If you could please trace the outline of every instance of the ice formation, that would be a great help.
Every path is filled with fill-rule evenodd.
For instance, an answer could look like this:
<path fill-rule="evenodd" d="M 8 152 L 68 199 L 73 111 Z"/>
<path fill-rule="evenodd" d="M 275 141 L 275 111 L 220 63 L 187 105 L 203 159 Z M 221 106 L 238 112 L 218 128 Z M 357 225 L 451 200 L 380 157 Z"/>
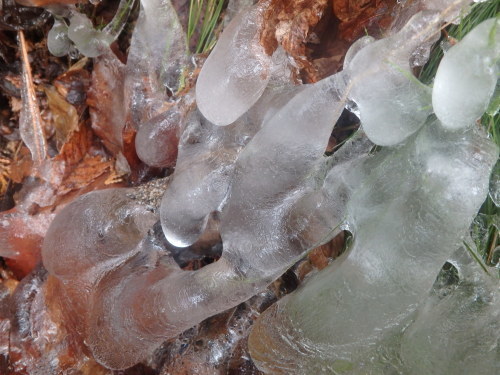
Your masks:
<path fill-rule="evenodd" d="M 494 374 L 500 371 L 499 339 L 500 335 L 500 293 L 497 277 L 486 273 L 464 248 L 460 248 L 448 261 L 458 269 L 459 280 L 456 285 L 451 285 L 447 289 L 434 291 L 419 308 L 416 316 L 411 324 L 405 331 L 401 341 L 401 357 L 408 374 Z M 492 274 L 496 271 L 491 269 Z"/>
<path fill-rule="evenodd" d="M 139 17 L 133 33 L 129 54 L 127 60 L 127 70 L 125 87 L 126 95 L 130 98 L 129 111 L 134 118 L 133 126 L 139 126 L 141 121 L 148 120 L 156 114 L 166 98 L 166 88 L 175 93 L 179 87 L 181 73 L 188 64 L 188 49 L 186 37 L 173 6 L 170 0 L 141 0 L 141 7 Z"/>
<path fill-rule="evenodd" d="M 346 179 L 351 179 L 346 224 L 353 232 L 355 240 L 351 250 L 295 293 L 279 301 L 259 319 L 250 337 L 250 347 L 253 358 L 265 372 L 274 374 L 346 373 L 365 373 L 363 366 L 372 351 L 385 340 L 399 331 L 429 290 L 441 266 L 460 243 L 478 209 L 488 193 L 490 172 L 498 157 L 498 148 L 477 128 L 461 132 L 448 132 L 439 120 L 427 120 L 427 124 L 401 147 L 395 149 L 387 148 L 364 160 L 347 174 Z M 438 350 L 456 350 L 456 355 L 469 348 L 468 356 L 478 356 L 488 360 L 475 362 L 475 369 L 492 368 L 490 363 L 498 363 L 497 345 L 498 329 L 494 324 L 498 311 L 494 308 L 498 302 L 491 303 L 480 324 L 489 321 L 494 330 L 486 336 L 492 346 L 482 353 L 473 347 L 461 348 L 435 345 L 436 362 L 441 361 L 438 368 L 425 361 L 426 354 L 416 355 L 408 354 L 407 364 L 413 373 L 469 373 L 448 358 L 444 362 Z M 465 56 L 480 59 L 474 48 L 464 49 L 470 40 L 489 40 L 498 20 L 487 20 L 472 31 L 469 37 L 453 48 Z M 405 358 L 404 350 L 425 347 L 417 340 L 432 340 L 428 335 L 432 328 L 420 328 L 428 323 L 417 319 L 416 325 L 409 328 L 408 340 L 412 343 L 402 347 L 403 362 Z M 468 92 L 483 100 L 479 107 L 485 109 L 493 91 L 479 81 L 468 81 Z M 447 332 L 433 333 L 444 341 L 462 328 L 453 326 L 452 318 L 445 323 Z M 468 115 L 470 99 L 463 91 L 455 108 Z M 446 72 L 448 78 L 461 83 L 462 76 L 451 68 L 452 72 Z M 410 100 L 405 108 L 419 111 L 420 107 Z M 392 122 L 381 119 L 379 125 L 389 127 Z M 470 118 L 471 126 L 482 113 L 476 111 L 476 117 Z M 444 105 L 433 97 L 433 104 Z M 444 303 L 448 315 L 450 305 Z M 418 332 L 412 337 L 412 327 Z"/>
<path fill-rule="evenodd" d="M 196 97 L 198 106 L 201 112 L 208 120 L 217 125 L 228 125 L 232 123 L 247 111 L 257 101 L 264 91 L 271 76 L 271 56 L 267 55 L 263 47 L 259 42 L 259 34 L 263 18 L 263 13 L 269 1 L 264 1 L 247 11 L 239 14 L 229 24 L 220 38 L 211 54 L 207 59 L 198 78 L 196 90 Z"/>
<path fill-rule="evenodd" d="M 435 78 L 432 97 L 434 112 L 445 127 L 451 130 L 455 130 L 472 126 L 477 119 L 486 111 L 491 96 L 496 88 L 498 76 L 498 57 L 500 53 L 500 25 L 497 19 L 491 19 L 487 22 L 483 22 L 474 33 L 469 33 L 460 44 L 447 52 L 441 62 Z M 465 96 L 470 99 L 466 102 L 459 100 Z M 456 77 L 460 77 L 459 81 Z"/>
<path fill-rule="evenodd" d="M 49 33 L 47 38 L 48 48 L 53 55 L 58 57 L 66 55 L 69 51 L 71 47 L 71 42 L 68 36 L 68 26 L 63 22 L 61 20 L 55 19 L 54 24 Z"/>
<path fill-rule="evenodd" d="M 263 315 L 249 338 L 252 356 L 267 373 L 306 374 L 337 371 L 344 366 L 354 367 L 366 359 L 366 355 L 385 338 L 398 330 L 429 290 L 440 268 L 449 256 L 460 244 L 458 233 L 465 233 L 486 195 L 490 170 L 498 155 L 498 151 L 482 133 L 446 133 L 438 122 L 430 122 L 401 149 L 382 151 L 350 172 L 357 178 L 351 182 L 352 190 L 347 212 L 347 222 L 355 236 L 353 248 L 344 256 L 290 297 L 282 299 Z"/>
<path fill-rule="evenodd" d="M 147 121 L 141 123 L 135 139 L 136 148 L 138 156 L 143 162 L 150 166 L 157 167 L 170 167 L 174 166 L 177 159 L 179 137 L 194 106 L 194 97 L 189 93 L 182 98 L 178 104 L 173 106 L 168 110 L 163 112 Z"/>
<path fill-rule="evenodd" d="M 107 114 L 106 127 L 112 129 L 107 131 L 106 137 L 112 144 L 110 148 L 114 149 L 123 147 L 122 135 L 124 128 L 128 127 L 137 132 L 136 145 L 139 158 L 146 164 L 156 167 L 172 167 L 176 160 L 178 139 L 183 127 L 183 121 L 193 108 L 194 95 L 188 94 L 178 99 L 175 95 L 180 87 L 182 74 L 189 64 L 186 36 L 184 32 L 170 0 L 142 0 L 138 18 L 133 34 L 126 64 L 122 64 L 108 48 L 98 59 L 94 68 L 93 81 L 97 88 L 93 93 L 94 108 L 91 109 L 91 116 L 96 117 Z M 118 82 L 106 82 L 109 89 L 113 91 L 113 109 L 102 108 L 98 100 L 99 88 L 102 84 L 101 79 L 109 77 L 118 77 Z M 167 91 L 174 95 L 169 98 Z M 158 30 L 166 30 L 169 32 L 158 32 Z"/>
<path fill-rule="evenodd" d="M 94 28 L 91 20 L 85 15 L 77 11 L 73 5 L 70 5 L 65 8 L 60 6 L 49 6 L 48 8 L 54 15 L 56 19 L 53 26 L 48 35 L 48 47 L 50 52 L 56 56 L 63 56 L 71 52 L 71 40 L 79 52 L 88 57 L 97 57 L 106 51 L 109 46 L 118 36 L 125 25 L 135 0 L 121 0 L 115 15 L 111 22 L 101 30 Z M 69 20 L 69 25 L 66 24 L 65 18 Z"/>
<path fill-rule="evenodd" d="M 357 53 L 347 55 L 344 65 L 344 71 L 351 79 L 348 87 L 350 99 L 355 102 L 363 128 L 370 140 L 379 145 L 388 146 L 398 144 L 419 129 L 423 124 L 431 112 L 429 89 L 411 77 L 410 58 L 413 52 L 435 32 L 435 26 L 440 18 L 437 12 L 422 12 L 413 17 L 405 27 L 398 33 L 385 39 L 371 43 L 369 37 L 363 38 L 354 44 L 351 50 L 362 49 Z M 393 100 L 396 95 L 398 100 Z"/>
<path fill-rule="evenodd" d="M 157 22 L 178 22 L 168 15 L 146 22 L 149 4 L 171 6 L 169 2 L 144 0 L 126 69 L 147 74 L 145 81 L 130 74 L 127 87 L 133 126 L 138 129 L 136 148 L 145 162 L 161 166 L 171 163 L 175 140 L 179 137 L 177 165 L 159 206 L 143 201 L 133 189 L 115 189 L 88 194 L 70 204 L 55 218 L 43 245 L 43 262 L 49 273 L 61 280 L 61 297 L 75 311 L 77 330 L 98 361 L 110 368 L 123 369 L 145 359 L 160 343 L 211 316 L 244 301 L 263 289 L 312 248 L 331 239 L 345 222 L 356 236 L 354 247 L 330 272 L 321 273 L 296 294 L 277 305 L 267 315 L 272 326 L 261 320 L 252 336 L 253 354 L 264 370 L 296 362 L 298 371 L 338 365 L 360 358 L 404 320 L 430 288 L 440 266 L 456 247 L 487 192 L 489 174 L 499 150 L 475 127 L 463 132 L 447 132 L 432 115 L 431 91 L 412 77 L 410 61 L 418 49 L 436 35 L 445 13 L 426 11 L 416 14 L 401 30 L 378 42 L 366 37 L 350 48 L 343 71 L 313 84 L 294 87 L 289 80 L 286 54 L 280 49 L 268 57 L 257 41 L 262 10 L 269 2 L 262 2 L 230 23 L 203 68 L 196 87 L 196 109 L 190 92 L 183 103 L 175 102 L 164 112 L 165 87 L 175 90 L 181 58 L 166 66 L 162 60 L 141 60 L 138 52 L 141 45 L 154 57 L 163 40 L 154 28 Z M 165 238 L 176 247 L 194 243 L 203 232 L 209 215 L 217 216 L 223 244 L 221 259 L 196 271 L 182 271 L 164 245 Z M 359 114 L 364 128 L 329 159 L 324 154 L 332 128 L 347 104 Z M 372 143 L 390 146 L 371 156 Z M 269 347 L 264 351 L 260 343 L 267 340 Z"/>

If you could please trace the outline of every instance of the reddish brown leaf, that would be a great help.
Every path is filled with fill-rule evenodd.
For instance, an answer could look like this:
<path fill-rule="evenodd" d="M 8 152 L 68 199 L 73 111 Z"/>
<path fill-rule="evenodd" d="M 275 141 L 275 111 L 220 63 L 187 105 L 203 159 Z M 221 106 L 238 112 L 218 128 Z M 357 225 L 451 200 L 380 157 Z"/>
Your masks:
<path fill-rule="evenodd" d="M 124 100 L 123 90 L 124 76 L 124 66 L 115 55 L 110 53 L 100 57 L 96 60 L 92 74 L 91 86 L 87 94 L 87 103 L 90 108 L 90 115 L 94 132 L 100 137 L 108 150 L 115 155 L 123 151 L 123 138 L 122 134 L 125 124 L 126 110 L 123 106 Z"/>
<path fill-rule="evenodd" d="M 57 195 L 64 195 L 73 190 L 79 190 L 91 184 L 100 176 L 112 170 L 113 164 L 111 161 L 103 160 L 103 158 L 99 156 L 88 157 L 83 160 L 73 169 L 66 175 L 61 185 L 57 190 Z"/>
<path fill-rule="evenodd" d="M 93 135 L 92 132 L 86 124 L 82 124 L 78 131 L 74 132 L 69 140 L 61 147 L 59 155 L 54 158 L 57 161 L 63 161 L 69 166 L 74 166 L 82 160 L 85 156 L 90 148 L 92 144 L 92 139 Z"/>
<path fill-rule="evenodd" d="M 87 70 L 80 68 L 76 65 L 55 79 L 53 83 L 57 90 L 64 98 L 67 102 L 75 106 L 79 109 L 79 114 L 86 105 L 87 92 L 90 86 L 91 78 L 90 74 Z M 81 66 L 85 64 L 87 60 L 82 60 Z"/>
<path fill-rule="evenodd" d="M 328 0 L 271 0 L 270 4 L 264 15 L 264 23 L 260 40 L 265 49 L 268 54 L 272 54 L 279 44 L 293 57 L 300 68 L 303 69 L 308 76 L 310 81 L 316 81 L 317 79 L 314 67 L 306 57 L 306 45 L 312 28 L 318 24 L 328 6 Z"/>
<path fill-rule="evenodd" d="M 68 141 L 69 137 L 78 129 L 79 118 L 75 107 L 67 102 L 61 94 L 52 86 L 46 86 L 44 89 L 47 97 L 48 103 L 52 116 L 52 122 L 54 126 L 57 143 L 59 148 Z"/>
<path fill-rule="evenodd" d="M 379 33 L 383 29 L 388 27 L 392 20 L 391 11 L 397 1 L 393 0 L 333 0 L 333 10 L 336 16 L 341 22 L 339 29 L 341 37 L 345 40 L 351 42 L 365 34 L 368 31 L 370 35 Z M 369 32 L 373 29 L 373 32 Z"/>

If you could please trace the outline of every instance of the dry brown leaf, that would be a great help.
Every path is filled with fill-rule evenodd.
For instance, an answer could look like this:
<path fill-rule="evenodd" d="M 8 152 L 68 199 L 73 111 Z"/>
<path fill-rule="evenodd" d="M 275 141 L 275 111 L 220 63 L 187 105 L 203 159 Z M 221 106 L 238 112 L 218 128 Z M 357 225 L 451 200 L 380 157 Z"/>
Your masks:
<path fill-rule="evenodd" d="M 67 102 L 77 107 L 79 113 L 81 113 L 86 106 L 86 98 L 87 92 L 90 86 L 90 79 L 91 81 L 90 73 L 86 70 L 78 67 L 87 62 L 84 58 L 80 62 L 74 65 L 66 72 L 56 78 L 53 82 L 53 84 L 57 90 L 64 98 Z"/>
<path fill-rule="evenodd" d="M 95 61 L 92 76 L 91 86 L 87 94 L 87 104 L 89 105 L 92 128 L 96 134 L 102 139 L 105 146 L 114 156 L 123 150 L 123 138 L 122 134 L 125 123 L 126 110 L 123 106 L 124 99 L 123 95 L 124 65 L 119 61 L 117 57 L 110 53 L 100 57 Z"/>
<path fill-rule="evenodd" d="M 389 26 L 392 20 L 391 11 L 396 4 L 396 0 L 333 0 L 333 10 L 336 16 L 341 22 L 339 27 L 340 35 L 344 40 L 351 42 L 363 35 L 371 29 L 376 28 L 368 34 L 372 35 Z"/>
<path fill-rule="evenodd" d="M 312 28 L 318 24 L 329 4 L 328 0 L 271 0 L 270 4 L 264 14 L 264 24 L 260 39 L 261 43 L 270 56 L 279 44 L 293 57 L 300 69 L 303 69 L 308 76 L 310 81 L 316 81 L 317 79 L 314 67 L 308 60 L 306 56 L 306 45 Z"/>
<path fill-rule="evenodd" d="M 55 134 L 58 147 L 60 149 L 63 144 L 66 143 L 73 133 L 79 129 L 79 120 L 76 108 L 64 99 L 53 86 L 46 86 L 44 89 L 48 101 L 48 105 L 52 115 L 52 119 L 55 130 Z"/>
<path fill-rule="evenodd" d="M 47 149 L 44 131 L 41 117 L 35 92 L 27 50 L 27 47 L 23 31 L 18 32 L 20 52 L 22 63 L 22 89 L 21 91 L 23 104 L 20 115 L 19 126 L 21 137 L 26 145 L 30 150 L 34 161 L 40 162 L 46 159 L 47 155 Z"/>
<path fill-rule="evenodd" d="M 15 183 L 21 183 L 25 177 L 30 175 L 33 167 L 33 162 L 31 158 L 31 155 L 26 147 L 22 147 L 19 152 L 16 158 L 11 162 L 10 175 L 11 180 Z"/>
<path fill-rule="evenodd" d="M 63 161 L 69 166 L 74 166 L 80 162 L 85 156 L 90 148 L 92 144 L 93 133 L 86 124 L 81 124 L 78 131 L 74 132 L 65 144 L 61 148 L 59 153 L 54 159 L 58 161 Z"/>
<path fill-rule="evenodd" d="M 107 172 L 111 171 L 113 166 L 113 162 L 106 160 L 99 156 L 95 156 L 93 157 L 88 157 L 83 160 L 65 176 L 60 186 L 57 191 L 57 195 L 64 195 L 74 190 L 79 190 L 89 185 L 93 182 L 100 176 Z"/>
<path fill-rule="evenodd" d="M 19 112 L 21 111 L 23 107 L 23 103 L 21 99 L 17 98 L 12 96 L 11 98 L 10 96 L 10 107 L 12 112 L 15 113 Z"/>

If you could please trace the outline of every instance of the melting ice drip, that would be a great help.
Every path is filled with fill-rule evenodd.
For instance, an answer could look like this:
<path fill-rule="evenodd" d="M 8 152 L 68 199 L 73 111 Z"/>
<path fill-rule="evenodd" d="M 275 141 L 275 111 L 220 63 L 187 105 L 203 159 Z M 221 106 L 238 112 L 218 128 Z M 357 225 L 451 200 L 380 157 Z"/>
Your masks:
<path fill-rule="evenodd" d="M 322 273 L 293 296 L 272 309 L 287 318 L 270 327 L 261 320 L 252 338 L 252 351 L 261 368 L 281 371 L 277 363 L 297 363 L 299 371 L 316 371 L 300 353 L 317 354 L 328 366 L 332 354 L 360 358 L 391 328 L 401 323 L 430 288 L 438 270 L 459 241 L 487 193 L 489 173 L 498 156 L 498 150 L 471 121 L 455 132 L 448 132 L 441 124 L 455 123 L 436 111 L 438 119 L 431 117 L 432 105 L 446 108 L 456 104 L 444 99 L 432 102 L 438 91 L 447 89 L 447 76 L 438 72 L 434 92 L 412 78 L 410 60 L 435 39 L 441 22 L 466 1 L 454 1 L 450 7 L 418 12 L 398 33 L 378 41 L 365 37 L 350 48 L 343 71 L 314 84 L 295 87 L 288 82 L 284 52 L 279 50 L 271 57 L 263 54 L 257 37 L 266 1 L 232 21 L 204 66 L 196 88 L 197 108 L 186 114 L 165 113 L 151 122 L 179 123 L 179 154 L 176 168 L 159 209 L 163 232 L 170 242 L 181 247 L 191 244 L 200 236 L 210 213 L 219 211 L 223 253 L 220 260 L 197 271 L 182 271 L 150 230 L 158 218 L 153 208 L 134 200 L 132 189 L 116 189 L 90 193 L 68 206 L 55 218 L 43 245 L 43 262 L 49 272 L 64 282 L 60 295 L 79 312 L 80 324 L 78 329 L 98 361 L 111 368 L 125 368 L 145 358 L 166 339 L 223 310 L 236 305 L 263 289 L 312 248 L 331 239 L 346 222 L 356 235 L 355 246 L 333 272 Z M 364 130 L 355 136 L 330 158 L 323 157 L 332 128 L 349 100 L 356 103 Z M 482 43 L 481 54 L 493 54 L 493 59 L 483 59 L 482 81 L 497 80 L 498 34 L 494 34 L 493 45 Z M 490 19 L 459 45 L 484 40 L 498 22 Z M 161 139 L 145 136 L 156 127 L 140 123 L 146 134 L 138 144 L 138 152 L 151 146 L 161 153 Z M 463 99 L 460 109 L 480 115 L 485 104 Z M 296 340 L 279 352 L 282 335 L 288 329 Z M 486 103 L 493 92 L 487 84 L 477 88 Z M 390 146 L 373 156 L 368 153 L 374 144 Z M 258 340 L 270 339 L 270 352 L 263 350 Z M 222 103 L 235 101 L 234 112 Z M 374 310 L 368 317 L 366 305 L 371 302 Z M 320 327 L 317 323 L 327 315 L 327 322 Z M 454 58 L 466 59 L 468 54 L 460 53 Z M 320 291 L 328 298 L 321 302 Z M 340 310 L 329 316 L 334 306 Z"/>

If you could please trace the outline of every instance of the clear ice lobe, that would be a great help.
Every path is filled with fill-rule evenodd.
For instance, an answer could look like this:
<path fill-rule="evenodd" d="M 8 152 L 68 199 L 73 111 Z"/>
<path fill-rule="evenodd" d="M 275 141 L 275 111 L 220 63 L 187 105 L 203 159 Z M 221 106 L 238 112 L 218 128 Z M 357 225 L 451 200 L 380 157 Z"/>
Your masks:
<path fill-rule="evenodd" d="M 128 254 L 144 236 L 157 219 L 148 207 L 131 201 L 127 195 L 131 191 L 127 189 L 107 189 L 86 194 L 62 210 L 60 214 L 56 216 L 48 231 L 43 245 L 42 252 L 44 267 L 52 274 L 63 280 L 73 277 L 76 269 L 80 273 L 84 273 L 93 268 L 105 267 L 107 262 L 111 268 L 113 262 L 119 261 L 123 254 Z M 74 216 L 73 212 L 80 212 Z M 72 243 L 79 246 L 71 246 Z"/>
<path fill-rule="evenodd" d="M 444 127 L 451 130 L 457 130 L 472 126 L 479 117 L 484 113 L 493 94 L 498 80 L 498 60 L 500 56 L 500 20 L 497 18 L 484 21 L 464 37 L 462 41 L 448 50 L 442 60 L 437 71 L 432 94 L 433 107 L 436 115 L 441 121 Z"/>
<path fill-rule="evenodd" d="M 69 51 L 71 46 L 71 42 L 68 37 L 68 28 L 65 23 L 57 19 L 56 19 L 52 28 L 49 32 L 47 38 L 47 46 L 51 54 L 55 56 L 60 57 L 66 55 Z"/>
<path fill-rule="evenodd" d="M 293 86 L 290 82 L 289 71 L 277 52 L 273 58 L 273 74 L 269 84 L 260 98 L 251 109 L 233 124 L 222 128 L 213 124 L 207 120 L 196 110 L 186 117 L 183 131 L 179 141 L 179 154 L 173 178 L 164 195 L 160 210 L 162 227 L 168 241 L 179 248 L 193 244 L 203 232 L 209 216 L 212 212 L 222 210 L 234 173 L 234 164 L 239 154 L 261 128 L 266 121 L 288 102 L 291 98 L 302 90 L 301 86 Z"/>
<path fill-rule="evenodd" d="M 444 296 L 433 292 L 419 308 L 415 319 L 405 331 L 401 343 L 401 356 L 409 374 L 427 374 L 432 375 L 449 374 L 464 375 L 471 374 L 482 375 L 495 374 L 500 371 L 500 354 L 499 349 L 500 327 L 500 291 L 497 277 L 486 273 L 464 248 L 459 248 L 448 261 L 455 266 L 458 271 L 459 281 Z"/>
<path fill-rule="evenodd" d="M 97 57 L 105 51 L 114 39 L 113 36 L 104 32 L 94 29 L 91 20 L 85 15 L 75 11 L 70 18 L 70 23 L 68 29 L 68 37 L 82 54 L 88 57 Z"/>
<path fill-rule="evenodd" d="M 354 247 L 340 259 L 308 282 L 298 291 L 280 300 L 262 315 L 254 327 L 249 340 L 252 357 L 262 371 L 274 374 L 305 374 L 334 372 L 343 368 L 354 369 L 382 340 L 395 333 L 428 291 L 442 264 L 460 243 L 459 233 L 465 233 L 487 193 L 489 173 L 498 156 L 498 149 L 480 132 L 470 131 L 465 134 L 451 134 L 439 129 L 440 124 L 430 123 L 400 149 L 382 151 L 359 166 L 359 173 L 365 174 L 359 187 L 353 192 L 347 208 L 347 223 L 354 233 Z"/>
<path fill-rule="evenodd" d="M 140 89 L 141 85 L 146 85 L 143 93 L 153 97 L 159 93 L 164 95 L 165 88 L 170 89 L 175 94 L 179 86 L 180 75 L 188 64 L 188 49 L 186 35 L 178 18 L 177 13 L 170 0 L 141 0 L 141 7 L 139 17 L 135 26 L 127 62 L 129 73 L 129 80 Z M 147 78 L 146 84 L 142 83 L 144 74 Z"/>
<path fill-rule="evenodd" d="M 245 12 L 238 14 L 225 29 L 213 50 L 202 67 L 196 86 L 196 98 L 199 110 L 209 121 L 218 126 L 225 126 L 234 122 L 248 110 L 257 101 L 264 91 L 270 78 L 272 61 L 271 56 L 266 54 L 264 47 L 260 45 L 259 38 L 263 13 L 269 2 L 264 1 Z"/>
<path fill-rule="evenodd" d="M 194 102 L 194 96 L 188 93 L 178 102 L 166 111 L 141 124 L 136 136 L 135 142 L 137 154 L 140 160 L 150 166 L 162 168 L 174 166 L 177 158 L 179 138 L 179 134 L 183 131 L 186 119 L 193 110 Z"/>
<path fill-rule="evenodd" d="M 362 127 L 371 141 L 378 145 L 387 146 L 398 144 L 419 129 L 424 123 L 431 111 L 430 102 L 430 90 L 416 79 L 411 72 L 410 63 L 410 58 L 413 52 L 428 38 L 433 34 L 440 19 L 438 12 L 422 12 L 417 14 L 397 33 L 387 38 L 370 43 L 370 38 L 366 37 L 361 39 L 353 45 L 346 57 L 345 72 L 351 79 L 348 86 L 348 97 L 355 102 L 359 111 Z"/>

